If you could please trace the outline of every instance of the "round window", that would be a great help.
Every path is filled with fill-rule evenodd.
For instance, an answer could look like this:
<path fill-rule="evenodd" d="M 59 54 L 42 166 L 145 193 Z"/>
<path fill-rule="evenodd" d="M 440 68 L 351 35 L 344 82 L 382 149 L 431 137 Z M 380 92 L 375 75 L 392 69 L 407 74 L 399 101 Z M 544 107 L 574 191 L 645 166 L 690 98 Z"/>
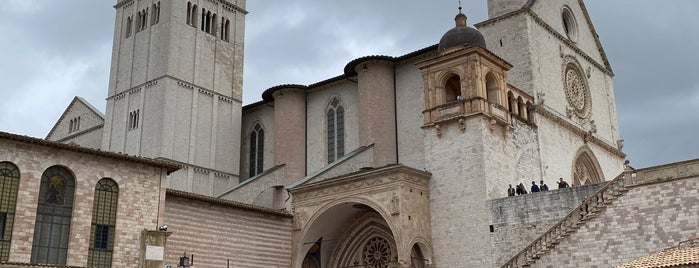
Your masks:
<path fill-rule="evenodd" d="M 590 114 L 590 92 L 585 78 L 579 68 L 572 63 L 566 65 L 564 76 L 565 93 L 568 104 L 578 117 L 585 118 Z"/>

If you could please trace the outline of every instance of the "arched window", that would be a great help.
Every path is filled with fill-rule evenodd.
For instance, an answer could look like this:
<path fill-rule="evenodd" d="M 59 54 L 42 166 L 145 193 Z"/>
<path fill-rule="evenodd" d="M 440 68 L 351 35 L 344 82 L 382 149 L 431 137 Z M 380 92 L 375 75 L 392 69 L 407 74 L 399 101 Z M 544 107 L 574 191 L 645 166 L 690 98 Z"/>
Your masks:
<path fill-rule="evenodd" d="M 527 101 L 525 105 L 526 109 L 526 113 L 527 117 L 526 119 L 528 122 L 532 122 L 533 121 L 532 114 L 534 108 L 531 102 Z"/>
<path fill-rule="evenodd" d="M 225 35 L 223 36 L 225 41 L 230 41 L 230 20 L 228 19 L 226 19 L 225 24 L 225 28 L 224 26 L 225 31 Z"/>
<path fill-rule="evenodd" d="M 513 93 L 510 90 L 507 95 L 508 101 L 508 110 L 510 114 L 515 114 L 516 109 L 516 105 Z"/>
<path fill-rule="evenodd" d="M 17 198 L 20 175 L 18 167 L 9 162 L 0 162 L 0 262 L 4 262 L 8 261 L 10 249 L 10 245 L 13 227 Z"/>
<path fill-rule="evenodd" d="M 186 21 L 187 25 L 192 25 L 192 6 L 191 2 L 188 2 L 187 5 L 187 14 Z"/>
<path fill-rule="evenodd" d="M 444 92 L 445 100 L 444 98 L 444 103 L 446 103 L 458 100 L 462 100 L 463 98 L 462 93 L 461 95 L 460 77 L 456 75 L 453 75 L 447 80 L 445 85 L 444 86 L 445 90 Z"/>
<path fill-rule="evenodd" d="M 249 177 L 253 177 L 263 172 L 264 142 L 264 130 L 261 126 L 260 123 L 256 123 L 250 135 L 250 143 L 249 166 Z"/>
<path fill-rule="evenodd" d="M 95 194 L 93 206 L 91 230 L 88 260 L 88 266 L 93 267 L 111 267 L 114 242 L 116 219 L 117 215 L 118 195 L 119 194 L 118 185 L 112 179 L 106 178 L 102 178 L 97 184 L 95 188 Z"/>
<path fill-rule="evenodd" d="M 192 8 L 192 17 L 190 18 L 190 22 L 192 26 L 192 27 L 197 28 L 197 19 L 199 14 L 200 13 L 196 11 L 200 9 L 196 6 L 198 5 L 193 5 Z"/>
<path fill-rule="evenodd" d="M 75 184 L 75 180 L 72 174 L 68 169 L 58 166 L 52 166 L 45 170 L 42 176 L 41 181 L 35 227 L 32 248 L 31 263 L 52 264 L 66 264 L 70 227 L 72 216 L 72 208 L 74 196 Z"/>
<path fill-rule="evenodd" d="M 520 118 L 524 118 L 525 116 L 525 109 L 524 102 L 521 96 L 517 98 L 517 114 Z"/>
<path fill-rule="evenodd" d="M 498 86 L 497 81 L 493 73 L 488 73 L 486 76 L 486 86 L 487 98 L 488 102 L 498 104 L 500 104 L 500 92 Z"/>
<path fill-rule="evenodd" d="M 205 32 L 210 33 L 211 33 L 211 20 L 212 14 L 209 10 L 206 14 L 205 23 Z"/>
<path fill-rule="evenodd" d="M 130 36 L 132 31 L 133 17 L 134 16 L 131 16 L 127 17 L 127 18 L 125 34 L 125 38 Z"/>
<path fill-rule="evenodd" d="M 326 112 L 327 120 L 327 162 L 331 163 L 344 155 L 344 109 L 338 98 L 333 98 Z"/>
<path fill-rule="evenodd" d="M 602 182 L 602 180 L 595 163 L 596 163 L 591 155 L 587 152 L 583 152 L 578 155 L 574 165 L 573 176 L 573 186 L 582 185 L 593 184 L 597 183 Z"/>
<path fill-rule="evenodd" d="M 152 5 L 151 21 L 151 25 L 154 25 L 158 23 L 159 22 L 160 10 L 160 2 L 157 2 Z M 191 7 L 191 2 L 189 5 L 190 9 Z M 189 17 L 189 14 L 188 15 Z"/>
<path fill-rule="evenodd" d="M 209 32 L 211 34 L 216 35 L 217 31 L 216 27 L 217 23 L 217 15 L 214 13 L 213 12 L 211 19 L 211 28 Z"/>
<path fill-rule="evenodd" d="M 204 31 L 206 30 L 206 9 L 202 8 L 201 21 L 201 30 Z"/>

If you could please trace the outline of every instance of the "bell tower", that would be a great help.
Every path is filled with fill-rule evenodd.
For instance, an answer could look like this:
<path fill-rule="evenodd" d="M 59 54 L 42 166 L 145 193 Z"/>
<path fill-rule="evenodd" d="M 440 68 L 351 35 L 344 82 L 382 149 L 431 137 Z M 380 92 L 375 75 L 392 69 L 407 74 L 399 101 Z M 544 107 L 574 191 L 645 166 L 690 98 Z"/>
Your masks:
<path fill-rule="evenodd" d="M 246 12 L 244 0 L 225 0 L 211 1 L 120 0 L 115 4 L 116 16 L 111 69 L 102 149 L 170 161 L 182 164 L 184 168 L 170 176 L 169 187 L 207 195 L 215 195 L 221 190 L 238 182 L 241 126 L 244 26 Z"/>
<path fill-rule="evenodd" d="M 424 143 L 427 170 L 432 173 L 430 187 L 431 225 L 435 264 L 441 267 L 492 267 L 489 248 L 484 246 L 490 244 L 489 227 L 489 212 L 485 201 L 501 196 L 502 187 L 519 172 L 530 174 L 540 174 L 539 169 L 519 166 L 517 154 L 538 160 L 538 153 L 524 154 L 527 148 L 515 148 L 515 144 L 536 144 L 536 139 L 532 130 L 533 122 L 529 115 L 532 100 L 530 96 L 506 83 L 506 74 L 513 66 L 486 49 L 486 42 L 479 31 L 466 25 L 466 16 L 460 12 L 455 18 L 456 26 L 443 35 L 438 46 L 438 55 L 434 58 L 416 64 L 422 73 L 424 93 Z M 445 254 L 455 246 L 449 241 L 458 241 L 460 247 L 466 248 L 469 254 Z"/>

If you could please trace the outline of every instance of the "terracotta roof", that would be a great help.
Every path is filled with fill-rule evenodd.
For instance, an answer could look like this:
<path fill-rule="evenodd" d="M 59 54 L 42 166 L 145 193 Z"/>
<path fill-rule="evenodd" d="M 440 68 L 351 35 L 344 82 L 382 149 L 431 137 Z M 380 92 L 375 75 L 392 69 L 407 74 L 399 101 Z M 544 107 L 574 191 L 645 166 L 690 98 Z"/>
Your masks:
<path fill-rule="evenodd" d="M 271 208 L 265 207 L 239 202 L 197 194 L 173 189 L 167 189 L 166 193 L 169 196 L 186 198 L 187 199 L 201 201 L 233 208 L 235 208 L 264 213 L 271 214 L 279 216 L 288 217 L 293 217 L 293 215 L 289 213 L 284 210 L 276 210 Z"/>
<path fill-rule="evenodd" d="M 695 238 L 680 243 L 677 247 L 669 248 L 659 252 L 656 252 L 633 261 L 616 267 L 617 268 L 652 268 L 675 267 L 695 267 L 699 266 L 699 238 Z"/>
<path fill-rule="evenodd" d="M 76 152 L 120 160 L 144 164 L 167 169 L 168 174 L 169 174 L 180 169 L 180 165 L 168 162 L 137 156 L 133 156 L 125 154 L 99 150 L 90 148 L 82 147 L 76 145 L 68 144 L 40 139 L 27 136 L 19 135 L 0 131 L 0 140 L 8 140 L 52 148 L 60 150 Z"/>

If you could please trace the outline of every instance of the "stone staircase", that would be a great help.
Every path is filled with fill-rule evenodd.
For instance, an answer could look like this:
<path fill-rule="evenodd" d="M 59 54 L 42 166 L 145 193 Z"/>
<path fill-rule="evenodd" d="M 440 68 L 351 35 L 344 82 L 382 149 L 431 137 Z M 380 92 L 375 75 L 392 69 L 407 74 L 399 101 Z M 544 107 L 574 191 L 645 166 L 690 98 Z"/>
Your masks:
<path fill-rule="evenodd" d="M 513 257 L 507 262 L 500 267 L 505 268 L 511 268 L 528 267 L 554 247 L 569 235 L 577 230 L 584 222 L 593 218 L 602 210 L 627 191 L 627 182 L 633 175 L 631 170 L 626 170 L 592 195 L 585 199 L 578 207 L 574 209 L 561 220 Z"/>

